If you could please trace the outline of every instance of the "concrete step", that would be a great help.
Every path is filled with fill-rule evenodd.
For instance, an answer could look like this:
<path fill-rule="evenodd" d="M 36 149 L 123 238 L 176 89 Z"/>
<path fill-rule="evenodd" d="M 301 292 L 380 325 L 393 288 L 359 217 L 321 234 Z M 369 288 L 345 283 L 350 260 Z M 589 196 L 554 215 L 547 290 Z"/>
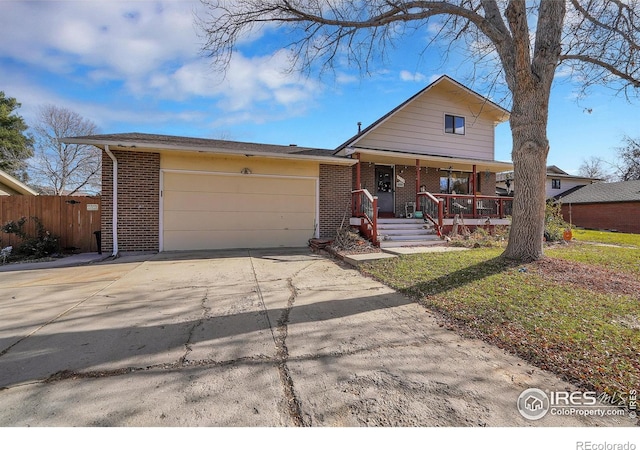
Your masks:
<path fill-rule="evenodd" d="M 434 239 L 414 240 L 392 240 L 380 241 L 380 248 L 387 248 L 408 247 L 431 246 L 436 246 L 445 245 L 444 241 L 436 237 Z"/>
<path fill-rule="evenodd" d="M 382 224 L 380 223 L 387 224 L 421 224 L 425 223 L 423 219 L 417 219 L 395 218 L 378 218 L 378 224 Z"/>
<path fill-rule="evenodd" d="M 429 229 L 425 229 L 421 228 L 417 229 L 382 229 L 378 228 L 378 235 L 391 235 L 389 236 L 398 235 L 431 235 L 436 234 L 435 230 Z"/>
<path fill-rule="evenodd" d="M 417 229 L 432 228 L 426 223 L 422 222 L 420 223 L 378 223 L 378 228 L 381 229 Z"/>
<path fill-rule="evenodd" d="M 393 239 L 421 239 L 425 237 L 432 236 L 436 236 L 437 233 L 430 232 L 429 230 L 411 230 L 409 233 L 405 230 L 401 232 L 394 231 L 390 232 L 378 232 L 378 240 Z"/>
<path fill-rule="evenodd" d="M 422 240 L 441 239 L 437 235 L 433 234 L 416 234 L 412 235 L 379 235 L 379 241 L 399 241 Z"/>

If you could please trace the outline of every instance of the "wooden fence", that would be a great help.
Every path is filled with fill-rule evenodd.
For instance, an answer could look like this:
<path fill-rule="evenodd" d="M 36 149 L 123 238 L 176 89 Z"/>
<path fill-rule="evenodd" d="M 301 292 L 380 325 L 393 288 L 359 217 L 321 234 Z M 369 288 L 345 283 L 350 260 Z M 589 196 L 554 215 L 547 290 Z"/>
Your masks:
<path fill-rule="evenodd" d="M 35 235 L 35 224 L 31 217 L 38 217 L 47 231 L 60 238 L 60 247 L 63 252 L 98 252 L 95 233 L 101 229 L 101 202 L 100 197 L 64 196 L 17 196 L 0 196 L 0 224 L 3 225 L 10 221 L 16 221 L 23 217 L 29 219 L 25 227 L 29 235 Z M 21 241 L 14 235 L 0 232 L 0 247 L 15 246 Z"/>

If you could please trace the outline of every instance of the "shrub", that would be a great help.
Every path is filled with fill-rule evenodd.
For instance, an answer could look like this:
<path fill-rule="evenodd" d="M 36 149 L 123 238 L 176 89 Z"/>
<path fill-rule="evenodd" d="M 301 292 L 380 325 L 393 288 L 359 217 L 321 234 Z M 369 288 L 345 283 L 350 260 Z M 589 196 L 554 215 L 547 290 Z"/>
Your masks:
<path fill-rule="evenodd" d="M 545 231 L 544 236 L 547 241 L 555 242 L 563 239 L 563 232 L 571 226 L 568 223 L 564 221 L 561 210 L 561 204 L 558 202 L 547 202 L 545 210 Z"/>
<path fill-rule="evenodd" d="M 27 217 L 21 217 L 18 221 L 8 221 L 0 230 L 9 234 L 14 234 L 23 241 L 15 249 L 14 254 L 20 258 L 40 258 L 48 256 L 59 251 L 59 237 L 53 235 L 47 231 L 41 221 L 38 217 L 30 217 L 35 225 L 35 236 L 30 236 L 25 229 L 27 221 Z"/>

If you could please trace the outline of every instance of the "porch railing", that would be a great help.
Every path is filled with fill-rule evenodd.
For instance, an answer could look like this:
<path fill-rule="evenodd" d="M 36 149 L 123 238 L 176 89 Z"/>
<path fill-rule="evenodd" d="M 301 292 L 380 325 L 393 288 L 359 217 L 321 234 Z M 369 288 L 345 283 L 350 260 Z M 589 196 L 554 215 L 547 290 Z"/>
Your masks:
<path fill-rule="evenodd" d="M 378 245 L 377 219 L 378 213 L 378 198 L 373 196 L 365 189 L 360 189 L 352 191 L 352 216 L 363 219 L 360 226 L 360 230 L 374 245 Z"/>
<path fill-rule="evenodd" d="M 458 215 L 476 218 L 481 218 L 485 217 L 492 218 L 504 218 L 512 215 L 513 198 L 507 197 L 474 195 L 444 194 L 434 194 L 435 197 L 443 200 L 444 212 L 444 217 L 450 218 Z"/>
<path fill-rule="evenodd" d="M 420 192 L 417 194 L 418 204 L 418 210 L 423 212 L 424 218 L 430 220 L 434 225 L 438 236 L 442 236 L 442 231 L 444 215 L 444 200 L 436 198 L 434 195 L 428 192 Z"/>

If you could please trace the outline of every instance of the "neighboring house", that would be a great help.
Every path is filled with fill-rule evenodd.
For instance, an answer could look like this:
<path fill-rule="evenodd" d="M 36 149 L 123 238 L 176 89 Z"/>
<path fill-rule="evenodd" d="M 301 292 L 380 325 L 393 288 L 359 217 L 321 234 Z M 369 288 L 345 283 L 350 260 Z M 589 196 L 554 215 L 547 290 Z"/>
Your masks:
<path fill-rule="evenodd" d="M 509 118 L 509 112 L 448 77 L 443 76 L 333 151 L 319 149 L 133 133 L 66 138 L 65 142 L 95 145 L 103 150 L 102 183 L 102 240 L 104 249 L 131 251 L 156 251 L 231 248 L 305 246 L 310 237 L 332 238 L 341 224 L 348 223 L 352 213 L 365 216 L 361 195 L 377 196 L 379 215 L 368 212 L 367 219 L 375 229 L 377 216 L 398 217 L 406 215 L 409 203 L 433 216 L 433 195 L 442 199 L 440 219 L 460 214 L 470 219 L 493 217 L 496 221 L 507 213 L 507 206 L 495 198 L 495 173 L 512 169 L 511 163 L 494 161 L 494 127 Z"/>
<path fill-rule="evenodd" d="M 574 192 L 565 196 L 561 199 L 562 205 L 562 211 L 564 218 L 575 226 L 594 229 L 613 230 L 630 233 L 640 233 L 640 180 L 609 183 L 597 183 L 585 186 Z"/>
<path fill-rule="evenodd" d="M 547 169 L 545 192 L 546 199 L 557 199 L 586 185 L 602 181 L 601 179 L 571 175 L 554 165 L 549 165 Z M 502 193 L 513 194 L 515 187 L 515 183 L 513 171 L 497 174 L 496 187 L 497 191 Z"/>
<path fill-rule="evenodd" d="M 38 193 L 27 185 L 1 170 L 0 171 L 0 196 L 17 195 L 27 195 L 31 196 L 38 195 Z"/>

